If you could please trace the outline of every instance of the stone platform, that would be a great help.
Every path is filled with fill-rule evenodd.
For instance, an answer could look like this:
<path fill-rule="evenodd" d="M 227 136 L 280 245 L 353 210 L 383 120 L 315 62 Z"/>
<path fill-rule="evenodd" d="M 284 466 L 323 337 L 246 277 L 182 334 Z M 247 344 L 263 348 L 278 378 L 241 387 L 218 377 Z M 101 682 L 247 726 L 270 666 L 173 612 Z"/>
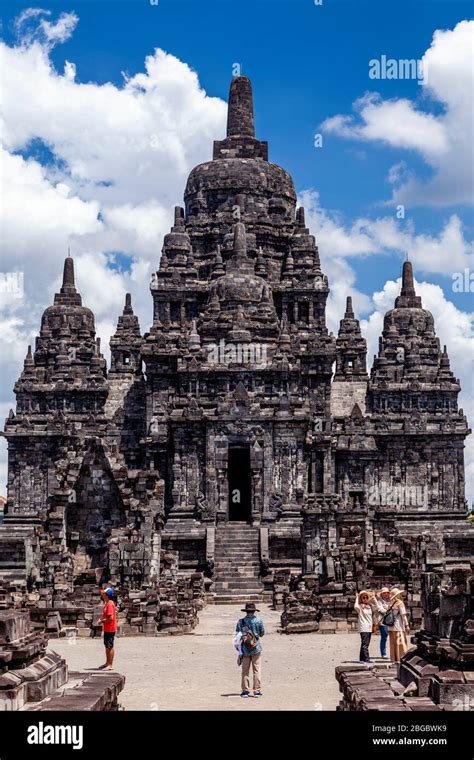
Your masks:
<path fill-rule="evenodd" d="M 81 673 L 68 673 L 66 659 L 53 651 L 47 651 L 46 646 L 47 638 L 44 632 L 32 630 L 29 612 L 25 610 L 0 610 L 0 711 L 51 710 L 118 710 L 118 694 L 123 690 L 125 677 L 115 672 Z"/>
<path fill-rule="evenodd" d="M 398 679 L 398 672 L 397 665 L 393 663 L 368 666 L 361 664 L 343 664 L 336 667 L 336 678 L 343 696 L 337 708 L 340 711 L 407 711 L 438 711 L 445 709 L 427 696 L 414 696 L 404 695 L 405 688 Z"/>
<path fill-rule="evenodd" d="M 121 674 L 111 671 L 107 672 L 88 673 L 80 672 L 70 672 L 66 684 L 39 702 L 33 702 L 25 705 L 24 710 L 33 711 L 115 711 L 119 709 L 118 697 L 125 685 L 125 677 Z"/>

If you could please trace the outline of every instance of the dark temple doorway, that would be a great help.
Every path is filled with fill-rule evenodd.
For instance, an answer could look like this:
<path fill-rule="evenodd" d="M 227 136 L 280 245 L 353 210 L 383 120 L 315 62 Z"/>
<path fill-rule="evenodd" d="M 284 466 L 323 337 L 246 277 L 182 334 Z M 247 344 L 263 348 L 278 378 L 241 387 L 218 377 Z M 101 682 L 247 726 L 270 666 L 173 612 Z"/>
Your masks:
<path fill-rule="evenodd" d="M 251 516 L 251 480 L 250 457 L 250 448 L 248 444 L 241 446 L 229 446 L 228 470 L 229 494 L 229 521 L 243 521 L 250 522 Z"/>

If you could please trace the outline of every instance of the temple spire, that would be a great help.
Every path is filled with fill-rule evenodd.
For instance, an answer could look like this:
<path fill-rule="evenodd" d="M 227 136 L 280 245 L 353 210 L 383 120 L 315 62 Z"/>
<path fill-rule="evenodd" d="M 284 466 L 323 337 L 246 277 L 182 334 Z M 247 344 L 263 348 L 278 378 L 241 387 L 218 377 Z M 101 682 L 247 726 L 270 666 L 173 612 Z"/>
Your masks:
<path fill-rule="evenodd" d="M 305 223 L 305 208 L 302 206 L 297 209 L 296 214 L 296 222 L 299 227 L 305 228 L 306 224 Z"/>
<path fill-rule="evenodd" d="M 343 319 L 341 320 L 336 343 L 336 368 L 334 380 L 344 382 L 366 382 L 367 378 L 366 364 L 367 344 L 361 333 L 359 320 L 355 318 L 351 296 L 346 297 L 346 308 Z M 350 393 L 344 403 L 347 414 L 353 408 L 355 399 Z M 364 407 L 364 394 L 358 396 L 357 403 L 360 409 Z"/>
<path fill-rule="evenodd" d="M 268 161 L 268 142 L 255 139 L 253 100 L 251 81 L 246 77 L 237 76 L 232 79 L 229 92 L 227 123 L 227 130 L 226 137 L 222 140 L 214 141 L 213 154 L 213 160 L 233 158 L 250 158 Z M 197 194 L 193 200 L 196 202 Z"/>
<path fill-rule="evenodd" d="M 178 229 L 182 228 L 184 225 L 184 216 L 182 207 L 178 205 L 177 204 L 174 208 L 174 227 Z"/>
<path fill-rule="evenodd" d="M 415 290 L 412 263 L 407 260 L 403 263 L 402 276 L 402 282 L 400 294 L 395 301 L 395 308 L 422 308 L 421 297 L 417 296 Z"/>
<path fill-rule="evenodd" d="M 24 362 L 24 373 L 22 374 L 29 373 L 30 373 L 31 369 L 34 369 L 34 361 L 32 352 L 31 345 L 28 345 L 27 355 L 26 356 Z"/>
<path fill-rule="evenodd" d="M 80 295 L 76 289 L 75 284 L 74 261 L 72 257 L 68 254 L 67 258 L 64 261 L 62 285 L 58 293 L 55 294 L 54 301 L 54 305 L 67 305 L 82 306 L 82 300 Z"/>
<path fill-rule="evenodd" d="M 126 293 L 125 300 L 125 305 L 123 311 L 123 315 L 130 314 L 134 315 L 133 314 L 133 310 L 131 298 L 131 294 L 130 293 Z"/>
<path fill-rule="evenodd" d="M 211 275 L 211 279 L 217 279 L 225 274 L 225 270 L 221 253 L 220 245 L 218 243 L 216 254 L 212 271 Z"/>
<path fill-rule="evenodd" d="M 403 265 L 402 275 L 402 279 L 401 296 L 415 296 L 416 294 L 414 284 L 413 271 L 411 262 L 407 260 Z"/>
<path fill-rule="evenodd" d="M 252 88 L 250 80 L 247 77 L 239 76 L 233 78 L 230 86 L 228 107 L 227 130 L 227 137 L 234 135 L 246 135 L 251 137 L 255 137 Z"/>
<path fill-rule="evenodd" d="M 344 319 L 354 319 L 354 313 L 352 305 L 352 298 L 351 296 L 347 296 L 346 303 L 346 310 L 345 312 Z"/>
<path fill-rule="evenodd" d="M 250 274 L 254 274 L 255 270 L 255 261 L 249 256 L 247 248 L 247 239 L 245 226 L 242 222 L 238 222 L 234 225 L 233 240 L 233 248 L 232 253 L 226 264 L 226 273 L 228 274 L 232 272 L 241 274 L 243 273 Z"/>
<path fill-rule="evenodd" d="M 69 254 L 64 262 L 63 275 L 63 279 L 61 291 L 65 289 L 75 289 L 74 263 L 72 258 Z"/>

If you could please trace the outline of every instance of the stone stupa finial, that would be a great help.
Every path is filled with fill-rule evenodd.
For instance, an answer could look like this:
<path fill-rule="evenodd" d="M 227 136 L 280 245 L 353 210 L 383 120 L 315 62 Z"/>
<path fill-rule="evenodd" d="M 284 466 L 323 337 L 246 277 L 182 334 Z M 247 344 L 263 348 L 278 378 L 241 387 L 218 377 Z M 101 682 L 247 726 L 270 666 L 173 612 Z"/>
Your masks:
<path fill-rule="evenodd" d="M 402 279 L 401 296 L 415 296 L 416 294 L 414 284 L 413 270 L 411 262 L 407 260 L 403 265 L 402 275 Z"/>
<path fill-rule="evenodd" d="M 226 273 L 254 274 L 255 270 L 255 261 L 249 256 L 247 248 L 247 238 L 245 225 L 241 222 L 237 222 L 234 226 L 233 237 L 233 248 L 232 253 L 226 264 Z"/>
<path fill-rule="evenodd" d="M 66 289 L 75 289 L 74 263 L 73 259 L 68 252 L 68 257 L 64 260 L 63 277 L 61 291 L 64 291 Z"/>
<path fill-rule="evenodd" d="M 247 257 L 247 247 L 245 225 L 241 222 L 237 222 L 234 227 L 234 231 L 233 250 L 235 255 L 240 256 Z"/>
<path fill-rule="evenodd" d="M 130 293 L 126 293 L 125 299 L 125 303 L 123 311 L 123 315 L 129 314 L 133 314 L 133 309 L 132 305 L 131 294 Z"/>
<path fill-rule="evenodd" d="M 258 158 L 268 162 L 268 142 L 255 139 L 255 130 L 252 85 L 249 78 L 244 76 L 235 76 L 231 82 L 229 91 L 226 136 L 223 140 L 214 141 L 213 152 L 213 160 L 231 158 Z M 247 203 L 252 200 L 247 196 Z"/>
<path fill-rule="evenodd" d="M 422 308 L 421 297 L 417 296 L 415 289 L 412 263 L 408 259 L 403 263 L 402 276 L 402 281 L 400 294 L 395 301 L 395 308 Z"/>
<path fill-rule="evenodd" d="M 229 92 L 227 127 L 227 137 L 234 135 L 247 135 L 251 137 L 255 137 L 252 88 L 250 80 L 246 77 L 242 76 L 237 76 L 232 79 Z"/>
<path fill-rule="evenodd" d="M 351 296 L 347 296 L 346 303 L 346 309 L 344 317 L 346 319 L 353 319 L 355 318 L 352 304 L 352 298 Z"/>
<path fill-rule="evenodd" d="M 302 206 L 297 209 L 296 214 L 296 222 L 299 227 L 305 228 L 306 225 L 305 220 L 305 208 Z"/>

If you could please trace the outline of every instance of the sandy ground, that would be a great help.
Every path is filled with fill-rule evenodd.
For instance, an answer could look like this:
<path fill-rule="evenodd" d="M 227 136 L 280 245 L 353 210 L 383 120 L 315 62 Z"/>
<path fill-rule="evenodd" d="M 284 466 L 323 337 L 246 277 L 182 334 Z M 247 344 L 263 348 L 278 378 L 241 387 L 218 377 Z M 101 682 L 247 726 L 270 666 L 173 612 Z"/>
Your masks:
<path fill-rule="evenodd" d="M 209 606 L 200 613 L 200 622 L 192 635 L 156 637 L 126 637 L 117 639 L 114 668 L 126 676 L 126 686 L 119 699 L 125 709 L 156 710 L 334 710 L 340 698 L 334 671 L 336 665 L 344 661 L 353 661 L 358 657 L 359 638 L 357 634 L 322 635 L 318 634 L 284 635 L 276 633 L 281 614 L 262 604 L 260 614 L 267 630 L 263 641 L 262 680 L 263 698 L 240 699 L 240 673 L 232 643 L 236 620 L 243 615 L 237 605 Z M 50 648 L 65 656 L 71 670 L 94 669 L 104 661 L 102 640 L 96 639 L 77 639 L 75 643 L 62 639 L 50 641 Z M 370 654 L 377 655 L 378 637 L 373 638 Z"/>

